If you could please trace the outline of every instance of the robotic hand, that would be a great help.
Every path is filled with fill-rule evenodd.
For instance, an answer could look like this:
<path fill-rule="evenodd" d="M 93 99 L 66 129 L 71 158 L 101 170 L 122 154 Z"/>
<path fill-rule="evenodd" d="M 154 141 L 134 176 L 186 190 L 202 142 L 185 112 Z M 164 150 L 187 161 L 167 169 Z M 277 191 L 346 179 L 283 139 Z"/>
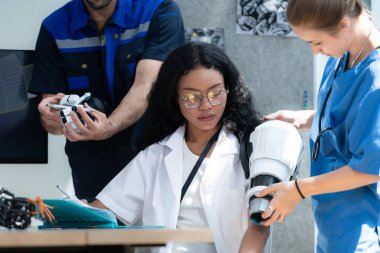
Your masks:
<path fill-rule="evenodd" d="M 81 105 L 91 97 L 91 92 L 90 94 L 89 92 L 84 94 L 84 95 L 80 97 L 77 95 L 67 95 L 62 98 L 59 105 L 66 106 L 68 107 L 60 111 L 61 121 L 63 125 L 67 122 L 70 123 L 71 127 L 77 132 L 80 133 L 80 132 L 77 128 L 70 115 L 72 111 L 76 112 L 83 125 L 85 125 L 85 123 L 79 113 L 77 113 L 78 108 L 79 106 L 83 107 L 83 105 Z M 93 111 L 90 109 L 84 108 L 86 112 L 88 112 Z"/>
<path fill-rule="evenodd" d="M 298 173 L 300 163 L 300 159 L 303 149 L 302 137 L 297 130 L 292 124 L 283 121 L 275 120 L 271 120 L 260 125 L 242 141 L 240 154 L 243 167 L 247 180 L 249 177 L 249 189 L 246 195 L 247 202 L 250 209 L 250 215 L 252 223 L 260 224 L 264 219 L 260 216 L 266 209 L 273 196 L 269 195 L 259 198 L 254 195 L 269 185 L 283 181 L 289 181 L 295 178 Z"/>
<path fill-rule="evenodd" d="M 59 104 L 47 104 L 48 107 L 55 109 L 60 110 L 61 121 L 63 125 L 68 122 L 75 131 L 79 133 L 80 132 L 77 127 L 73 121 L 72 117 L 70 116 L 71 112 L 76 112 L 83 125 L 85 125 L 85 123 L 78 112 L 78 108 L 81 107 L 83 108 L 83 103 L 86 102 L 92 107 L 102 112 L 106 113 L 106 105 L 101 100 L 91 96 L 91 92 L 86 92 L 83 96 L 79 97 L 78 95 L 66 95 L 61 99 Z M 84 108 L 85 112 L 89 113 L 95 110 L 88 108 Z M 92 119 L 94 119 L 92 115 L 88 114 Z"/>

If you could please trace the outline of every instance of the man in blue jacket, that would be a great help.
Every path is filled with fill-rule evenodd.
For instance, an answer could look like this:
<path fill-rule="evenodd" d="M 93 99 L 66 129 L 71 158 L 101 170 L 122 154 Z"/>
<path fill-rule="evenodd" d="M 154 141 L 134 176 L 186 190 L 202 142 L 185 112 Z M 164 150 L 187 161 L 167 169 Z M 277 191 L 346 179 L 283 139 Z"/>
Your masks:
<path fill-rule="evenodd" d="M 65 149 L 71 167 L 75 192 L 78 198 L 92 199 L 138 152 L 135 141 L 142 123 L 141 117 L 147 106 L 147 96 L 155 79 L 162 62 L 173 49 L 184 42 L 184 31 L 182 18 L 178 6 L 171 0 L 72 0 L 46 18 L 42 23 L 35 50 L 35 61 L 32 79 L 29 92 L 41 94 L 42 100 L 38 107 L 40 112 L 42 125 L 51 134 L 63 134 L 67 139 Z M 75 129 L 68 123 L 62 126 L 59 111 L 46 107 L 50 103 L 57 104 L 65 94 L 76 94 L 80 96 L 89 91 L 104 111 L 91 112 L 91 117 L 80 108 L 78 110 L 82 120 L 74 113 L 70 115 L 78 129 Z"/>

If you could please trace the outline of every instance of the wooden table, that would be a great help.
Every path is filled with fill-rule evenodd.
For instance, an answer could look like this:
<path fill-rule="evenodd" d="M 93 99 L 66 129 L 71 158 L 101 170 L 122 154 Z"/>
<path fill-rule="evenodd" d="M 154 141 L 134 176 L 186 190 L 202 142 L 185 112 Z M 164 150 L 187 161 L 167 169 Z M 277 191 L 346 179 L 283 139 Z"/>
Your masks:
<path fill-rule="evenodd" d="M 3 252 L 81 252 L 129 252 L 132 247 L 151 246 L 163 246 L 170 242 L 213 243 L 213 238 L 211 230 L 207 229 L 158 229 L 136 228 L 130 228 L 128 229 L 75 229 L 53 230 L 30 230 L 18 231 L 14 230 L 7 232 L 0 232 L 0 251 Z"/>

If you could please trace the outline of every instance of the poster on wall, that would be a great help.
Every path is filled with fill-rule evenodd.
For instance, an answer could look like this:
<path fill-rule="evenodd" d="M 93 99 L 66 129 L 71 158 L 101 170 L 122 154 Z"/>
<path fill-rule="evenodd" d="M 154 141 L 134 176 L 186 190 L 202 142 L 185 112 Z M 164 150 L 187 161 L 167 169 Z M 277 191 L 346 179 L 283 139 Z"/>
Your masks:
<path fill-rule="evenodd" d="M 286 9 L 287 11 L 288 0 L 237 0 L 237 8 L 236 31 L 239 34 L 255 35 L 278 36 L 295 36 L 291 29 L 291 27 L 287 20 Z"/>
<path fill-rule="evenodd" d="M 211 43 L 217 46 L 223 50 L 224 50 L 224 29 L 222 28 L 193 28 L 191 29 L 185 29 L 185 38 L 187 42 L 193 41 Z"/>

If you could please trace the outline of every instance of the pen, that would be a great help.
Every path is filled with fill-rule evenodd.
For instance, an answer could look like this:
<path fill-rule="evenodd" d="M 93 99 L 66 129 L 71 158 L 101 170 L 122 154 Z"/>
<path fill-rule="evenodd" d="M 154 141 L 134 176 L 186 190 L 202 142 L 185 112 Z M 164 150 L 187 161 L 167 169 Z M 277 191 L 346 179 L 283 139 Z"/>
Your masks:
<path fill-rule="evenodd" d="M 70 199 L 71 198 L 69 194 L 64 191 L 59 185 L 55 186 L 59 189 L 58 190 L 62 192 L 66 197 Z"/>

